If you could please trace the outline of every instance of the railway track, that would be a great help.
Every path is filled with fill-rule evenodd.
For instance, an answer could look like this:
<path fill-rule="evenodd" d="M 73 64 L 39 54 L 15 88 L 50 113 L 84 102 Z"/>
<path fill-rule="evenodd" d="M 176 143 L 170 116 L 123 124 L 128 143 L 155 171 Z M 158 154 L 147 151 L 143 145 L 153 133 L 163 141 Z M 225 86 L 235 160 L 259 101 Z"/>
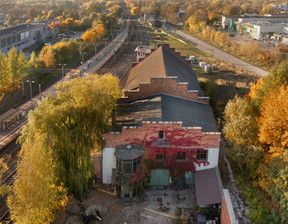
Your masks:
<path fill-rule="evenodd" d="M 5 224 L 9 224 L 14 222 L 11 221 L 10 214 L 10 210 L 7 205 L 7 195 L 6 195 L 0 198 L 0 223 Z M 5 185 L 10 186 L 13 184 L 15 176 L 16 176 L 17 169 L 16 169 L 12 171 L 11 171 L 7 177 L 1 182 L 1 186 Z"/>
<path fill-rule="evenodd" d="M 3 158 L 5 163 L 5 161 L 6 161 L 13 155 L 20 150 L 21 147 L 20 144 L 17 143 L 17 138 L 17 137 L 13 139 L 15 140 L 13 140 L 7 145 L 3 148 L 1 149 L 0 154 L 0 158 Z"/>
<path fill-rule="evenodd" d="M 137 22 L 131 22 L 130 34 L 130 38 L 122 49 L 115 53 L 115 56 L 113 57 L 104 65 L 102 69 L 100 69 L 99 73 L 106 73 L 110 71 L 111 73 L 115 73 L 115 75 L 119 78 L 120 82 L 120 86 L 124 86 L 126 82 L 132 62 L 137 60 L 136 59 L 136 54 L 135 50 L 137 46 L 145 44 L 147 44 L 149 40 L 149 36 L 144 28 Z"/>
<path fill-rule="evenodd" d="M 145 44 L 146 39 L 142 37 L 141 27 L 139 24 L 133 23 L 129 41 L 122 46 L 108 62 L 103 66 L 103 70 L 107 69 L 108 70 L 114 70 L 117 76 L 120 80 L 120 84 L 126 81 L 128 74 L 132 61 L 136 59 L 135 54 L 136 56 L 135 50 L 137 46 L 141 44 Z M 8 160 L 11 156 L 20 150 L 21 146 L 16 143 L 16 139 L 15 139 L 3 148 L 0 152 L 0 158 L 4 158 L 4 160 Z M 10 218 L 9 209 L 6 204 L 7 196 L 0 198 L 0 221 L 4 224 L 12 223 Z M 16 169 L 9 172 L 2 180 L 1 185 L 7 185 L 11 186 L 13 184 L 14 180 L 17 170 Z"/>
<path fill-rule="evenodd" d="M 0 158 L 3 158 L 5 162 L 11 159 L 16 153 L 20 151 L 21 146 L 18 144 L 16 139 L 15 139 L 11 142 L 0 151 Z M 10 210 L 7 205 L 6 201 L 7 199 L 7 195 L 0 197 L 0 223 L 5 224 L 9 224 L 13 223 L 11 220 L 9 210 L 10 212 Z M 14 180 L 17 172 L 17 168 L 13 167 L 11 167 L 10 170 L 3 175 L 0 186 L 5 186 L 3 185 L 9 186 L 13 185 Z"/>

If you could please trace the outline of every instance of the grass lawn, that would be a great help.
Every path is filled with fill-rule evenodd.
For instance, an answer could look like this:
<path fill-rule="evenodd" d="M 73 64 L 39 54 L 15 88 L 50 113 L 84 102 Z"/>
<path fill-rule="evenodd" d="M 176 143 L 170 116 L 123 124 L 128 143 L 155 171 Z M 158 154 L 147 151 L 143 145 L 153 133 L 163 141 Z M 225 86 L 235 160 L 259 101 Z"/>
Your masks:
<path fill-rule="evenodd" d="M 198 49 L 191 43 L 173 34 L 169 34 L 169 35 L 164 33 L 159 29 L 155 32 L 151 27 L 147 26 L 145 26 L 148 32 L 151 36 L 151 38 L 150 45 L 154 45 L 157 43 L 169 43 L 171 47 L 176 48 L 177 51 L 181 52 L 181 55 L 185 55 L 189 56 L 193 55 L 199 57 L 199 56 L 203 57 L 207 57 L 212 56 Z"/>

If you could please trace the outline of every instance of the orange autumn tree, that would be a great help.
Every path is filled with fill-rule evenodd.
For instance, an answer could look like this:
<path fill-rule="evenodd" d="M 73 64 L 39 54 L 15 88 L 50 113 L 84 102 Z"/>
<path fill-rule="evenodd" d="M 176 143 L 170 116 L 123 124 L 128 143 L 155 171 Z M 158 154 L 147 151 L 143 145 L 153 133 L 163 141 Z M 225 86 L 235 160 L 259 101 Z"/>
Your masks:
<path fill-rule="evenodd" d="M 266 191 L 275 204 L 274 205 L 276 211 L 271 211 L 274 209 L 268 208 L 270 212 L 276 215 L 279 219 L 278 223 L 288 223 L 288 196 L 287 192 L 288 186 L 288 94 L 288 62 L 283 62 L 271 69 L 270 73 L 267 77 L 260 79 L 251 87 L 250 92 L 245 98 L 236 98 L 227 104 L 225 110 L 225 124 L 224 129 L 225 137 L 232 143 L 227 151 L 228 156 L 235 166 L 246 171 L 254 182 L 256 184 Z M 261 216 L 261 223 L 273 223 L 271 222 L 262 222 L 268 220 L 269 212 L 264 218 Z M 251 128 L 252 126 L 249 121 L 256 121 L 255 129 Z M 256 141 L 250 141 L 256 137 Z"/>
<path fill-rule="evenodd" d="M 92 43 L 98 40 L 101 40 L 102 38 L 106 33 L 107 32 L 105 26 L 101 23 L 97 23 L 96 26 L 89 30 L 84 33 L 81 37 L 82 38 L 84 42 L 91 43 Z"/>
<path fill-rule="evenodd" d="M 271 197 L 273 201 L 277 203 L 280 213 L 281 223 L 287 223 L 288 219 L 288 211 L 287 207 L 288 197 L 287 191 L 288 187 L 288 119 L 288 86 L 282 86 L 273 90 L 270 94 L 263 98 L 263 102 L 261 108 L 261 114 L 259 118 L 259 139 L 261 143 L 266 145 L 265 162 L 259 166 L 258 171 L 260 176 L 259 179 L 259 184 Z"/>
<path fill-rule="evenodd" d="M 277 156 L 281 157 L 282 153 L 288 148 L 288 88 L 282 85 L 278 90 L 278 88 L 271 92 L 268 96 L 264 98 L 261 109 L 261 115 L 259 119 L 259 138 L 260 142 L 269 146 L 269 153 L 273 156 L 271 157 Z"/>

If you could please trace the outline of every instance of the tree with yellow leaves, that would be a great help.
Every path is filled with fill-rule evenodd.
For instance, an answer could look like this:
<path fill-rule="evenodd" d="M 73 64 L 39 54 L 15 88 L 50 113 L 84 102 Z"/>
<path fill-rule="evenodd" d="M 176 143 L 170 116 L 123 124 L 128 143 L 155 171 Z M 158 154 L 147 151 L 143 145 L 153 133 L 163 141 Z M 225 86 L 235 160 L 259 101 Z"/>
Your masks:
<path fill-rule="evenodd" d="M 132 15 L 139 15 L 140 13 L 140 8 L 137 6 L 133 7 L 132 7 L 130 11 Z"/>
<path fill-rule="evenodd" d="M 54 52 L 52 47 L 50 46 L 45 46 L 41 51 L 38 58 L 39 58 L 39 61 L 42 61 L 46 68 L 52 68 L 56 66 L 55 52 Z"/>
<path fill-rule="evenodd" d="M 254 145 L 258 140 L 258 128 L 257 117 L 254 111 L 253 105 L 245 98 L 241 98 L 237 96 L 232 100 L 230 100 L 227 104 L 225 108 L 224 116 L 225 120 L 225 125 L 223 129 L 226 137 L 229 141 L 233 141 L 240 145 L 249 143 Z"/>
<path fill-rule="evenodd" d="M 49 137 L 40 132 L 33 132 L 33 136 L 30 136 L 31 132 L 28 131 L 26 126 L 23 132 L 24 133 L 22 149 L 20 155 L 20 160 L 18 164 L 17 176 L 13 185 L 13 194 L 8 197 L 8 207 L 9 205 L 12 220 L 14 220 L 16 224 L 26 224 L 51 223 L 54 219 L 55 212 L 66 205 L 67 199 L 67 192 L 63 185 L 56 176 L 56 163 L 53 159 L 52 154 L 52 150 L 48 143 L 49 141 Z M 36 120 L 32 121 L 33 118 L 29 117 L 29 128 L 33 128 L 33 124 Z"/>
<path fill-rule="evenodd" d="M 59 84 L 55 93 L 48 96 L 37 106 L 35 110 L 30 112 L 28 116 L 28 125 L 23 129 L 21 138 L 22 148 L 18 165 L 17 177 L 13 186 L 13 194 L 9 198 L 8 203 L 11 210 L 12 219 L 17 223 L 25 224 L 52 223 L 55 212 L 66 204 L 67 200 L 67 193 L 81 200 L 87 195 L 93 179 L 93 169 L 91 155 L 95 142 L 101 143 L 102 139 L 102 132 L 107 128 L 107 124 L 112 112 L 115 107 L 116 101 L 120 96 L 119 80 L 110 74 L 101 76 L 95 75 L 90 75 L 84 78 L 78 78 Z"/>
<path fill-rule="evenodd" d="M 96 33 L 94 31 L 90 30 L 86 31 L 86 32 L 82 34 L 81 38 L 82 38 L 84 42 L 87 42 L 92 43 L 96 41 Z"/>

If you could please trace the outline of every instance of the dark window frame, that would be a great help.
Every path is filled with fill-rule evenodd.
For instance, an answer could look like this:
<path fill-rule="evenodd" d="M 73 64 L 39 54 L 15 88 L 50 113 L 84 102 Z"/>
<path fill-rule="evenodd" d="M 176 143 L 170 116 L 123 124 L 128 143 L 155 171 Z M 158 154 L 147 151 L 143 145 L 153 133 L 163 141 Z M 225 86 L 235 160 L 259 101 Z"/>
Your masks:
<path fill-rule="evenodd" d="M 197 152 L 196 157 L 197 161 L 207 161 L 208 159 L 208 150 L 197 150 Z"/>
<path fill-rule="evenodd" d="M 158 139 L 160 140 L 164 140 L 165 138 L 165 134 L 164 130 L 159 130 L 158 135 Z"/>
<path fill-rule="evenodd" d="M 186 152 L 182 152 L 184 151 L 180 152 L 177 152 L 176 160 L 180 162 L 183 161 L 187 161 L 187 159 Z"/>

